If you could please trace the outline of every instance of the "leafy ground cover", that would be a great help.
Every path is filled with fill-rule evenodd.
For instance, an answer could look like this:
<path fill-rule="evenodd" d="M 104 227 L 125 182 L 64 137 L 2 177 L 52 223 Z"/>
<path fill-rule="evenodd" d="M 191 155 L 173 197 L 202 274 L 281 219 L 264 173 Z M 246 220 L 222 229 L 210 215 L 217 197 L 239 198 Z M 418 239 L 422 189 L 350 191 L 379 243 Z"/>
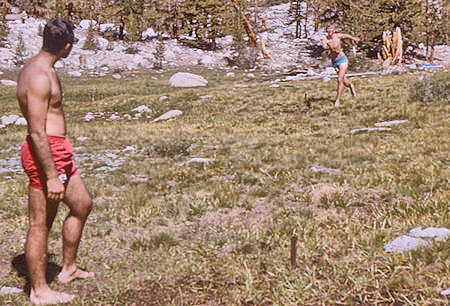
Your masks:
<path fill-rule="evenodd" d="M 438 292 L 450 287 L 448 242 L 434 243 L 432 248 L 398 254 L 384 252 L 383 245 L 416 226 L 450 227 L 448 205 L 449 102 L 443 99 L 423 102 L 410 98 L 411 84 L 417 83 L 418 75 L 363 78 L 353 80 L 360 94 L 355 100 L 345 91 L 342 108 L 334 109 L 335 82 L 283 82 L 279 88 L 271 87 L 268 76 L 256 74 L 254 78 L 238 72 L 235 78 L 227 78 L 223 72 L 200 71 L 210 82 L 209 87 L 198 89 L 174 89 L 167 85 L 169 74 L 135 74 L 117 80 L 107 77 L 62 78 L 69 137 L 76 150 L 77 162 L 96 205 L 86 226 L 79 254 L 80 265 L 96 273 L 96 278 L 63 285 L 53 280 L 52 287 L 77 293 L 76 305 L 118 304 L 151 305 L 177 304 L 190 305 L 244 304 L 249 305 L 331 305 L 379 304 L 444 305 L 449 301 Z M 0 286 L 25 287 L 23 249 L 27 226 L 26 190 L 28 181 L 22 172 L 3 173 L 0 182 Z M 17 165 L 20 145 L 26 134 L 25 127 L 8 126 L 0 130 L 0 159 Z M 62 206 L 49 239 L 50 267 L 49 279 L 53 278 L 61 263 L 61 226 L 66 210 Z M 19 114 L 13 89 L 0 86 L 1 114 Z M 386 131 L 350 133 L 354 129 L 373 127 L 377 121 L 409 120 Z M 174 120 L 152 123 L 152 119 L 171 109 L 183 110 L 183 115 Z M 22 305 L 28 301 L 26 294 L 0 296 L 0 303 Z M 136 119 L 124 119 L 138 105 L 147 105 L 153 112 Z M 290 239 L 298 236 L 297 266 L 290 266 Z M 192 158 L 210 158 L 210 163 L 185 163 Z M 98 115 L 90 122 L 84 120 L 87 111 Z M 122 120 L 107 120 L 114 113 Z M 305 93 L 311 106 L 305 104 Z"/>

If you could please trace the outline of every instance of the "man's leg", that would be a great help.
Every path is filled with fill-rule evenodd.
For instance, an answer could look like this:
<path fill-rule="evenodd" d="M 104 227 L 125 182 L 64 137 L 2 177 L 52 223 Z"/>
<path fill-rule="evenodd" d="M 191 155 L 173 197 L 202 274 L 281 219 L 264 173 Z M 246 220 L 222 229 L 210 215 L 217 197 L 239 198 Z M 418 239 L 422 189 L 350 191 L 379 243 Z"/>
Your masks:
<path fill-rule="evenodd" d="M 335 104 L 336 108 L 340 106 L 340 102 L 343 91 L 344 86 L 345 86 L 344 82 L 346 78 L 345 79 L 345 74 L 347 70 L 348 66 L 348 63 L 342 63 L 338 68 L 338 83 L 337 94 Z"/>
<path fill-rule="evenodd" d="M 30 224 L 25 249 L 25 253 L 31 286 L 30 298 L 33 303 L 38 304 L 47 304 L 66 303 L 72 300 L 76 296 L 66 293 L 52 290 L 47 283 L 46 278 L 47 254 L 47 243 L 48 233 L 56 213 L 58 203 L 47 200 L 44 191 L 29 187 L 29 214 Z"/>
<path fill-rule="evenodd" d="M 85 222 L 92 208 L 92 201 L 87 189 L 80 175 L 78 173 L 70 178 L 66 191 L 64 201 L 71 210 L 65 220 L 63 227 L 63 268 L 58 276 L 59 282 L 66 283 L 78 278 L 83 278 L 92 277 L 94 273 L 81 270 L 76 265 L 76 256 Z"/>

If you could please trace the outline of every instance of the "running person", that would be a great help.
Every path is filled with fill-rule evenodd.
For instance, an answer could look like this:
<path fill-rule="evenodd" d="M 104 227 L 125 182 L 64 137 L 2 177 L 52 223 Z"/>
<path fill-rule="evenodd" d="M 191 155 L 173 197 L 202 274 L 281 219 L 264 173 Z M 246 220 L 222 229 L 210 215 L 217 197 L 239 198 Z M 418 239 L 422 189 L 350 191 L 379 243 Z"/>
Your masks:
<path fill-rule="evenodd" d="M 63 266 L 58 278 L 60 282 L 67 283 L 74 279 L 90 277 L 94 274 L 77 268 L 75 261 L 83 228 L 92 207 L 92 200 L 73 162 L 73 149 L 65 137 L 66 127 L 62 104 L 62 91 L 60 82 L 53 65 L 61 58 L 66 58 L 70 53 L 74 41 L 73 24 L 64 18 L 56 18 L 49 21 L 44 29 L 43 47 L 37 55 L 28 60 L 21 70 L 18 78 L 17 95 L 20 108 L 28 123 L 28 135 L 22 145 L 22 164 L 30 180 L 28 193 L 29 227 L 25 248 L 25 254 L 31 286 L 30 301 L 36 304 L 48 304 L 67 303 L 75 298 L 74 294 L 52 290 L 46 282 L 47 252 L 47 243 L 48 235 L 56 215 L 59 202 L 62 201 L 71 209 L 64 222 L 62 234 L 63 240 Z"/>
<path fill-rule="evenodd" d="M 352 96 L 356 97 L 356 92 L 353 84 L 346 78 L 345 74 L 348 68 L 348 58 L 344 53 L 342 49 L 341 42 L 342 39 L 351 39 L 357 43 L 361 40 L 359 38 L 346 34 L 340 33 L 336 33 L 336 28 L 334 24 L 329 24 L 326 29 L 328 36 L 322 40 L 322 45 L 324 49 L 329 50 L 330 58 L 331 56 L 333 66 L 336 70 L 338 74 L 338 85 L 337 94 L 335 102 L 335 106 L 338 107 L 340 106 L 340 102 L 344 87 L 347 87 L 351 90 Z"/>

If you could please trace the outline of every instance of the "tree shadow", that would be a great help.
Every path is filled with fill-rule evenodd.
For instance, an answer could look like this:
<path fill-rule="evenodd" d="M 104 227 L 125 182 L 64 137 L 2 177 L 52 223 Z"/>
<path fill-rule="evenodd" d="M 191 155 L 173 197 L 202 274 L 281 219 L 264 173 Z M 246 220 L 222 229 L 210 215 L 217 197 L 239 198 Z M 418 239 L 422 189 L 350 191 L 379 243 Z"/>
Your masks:
<path fill-rule="evenodd" d="M 13 267 L 17 272 L 20 277 L 25 277 L 26 283 L 23 289 L 25 293 L 29 295 L 31 289 L 29 275 L 26 262 L 25 254 L 20 254 L 13 259 L 11 263 Z M 46 273 L 46 280 L 49 284 L 55 279 L 57 275 L 62 269 L 62 267 L 50 261 L 56 254 L 48 254 L 48 259 Z"/>

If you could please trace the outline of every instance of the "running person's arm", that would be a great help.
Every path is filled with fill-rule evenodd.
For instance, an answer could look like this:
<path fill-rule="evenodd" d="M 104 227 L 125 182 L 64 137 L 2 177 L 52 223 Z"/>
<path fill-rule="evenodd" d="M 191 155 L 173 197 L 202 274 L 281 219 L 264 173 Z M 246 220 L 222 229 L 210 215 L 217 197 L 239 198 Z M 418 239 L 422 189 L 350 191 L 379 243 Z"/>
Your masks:
<path fill-rule="evenodd" d="M 361 40 L 359 38 L 348 34 L 347 34 L 342 33 L 338 34 L 340 39 L 350 39 L 354 41 L 356 43 L 357 43 Z"/>
<path fill-rule="evenodd" d="M 45 174 L 47 181 L 47 198 L 54 200 L 62 200 L 64 196 L 64 187 L 58 178 L 58 173 L 53 160 L 46 130 L 47 111 L 48 112 L 51 89 L 50 81 L 47 75 L 41 73 L 34 76 L 27 89 L 27 100 L 26 109 L 28 125 L 28 130 L 33 148 L 36 153 L 39 162 Z"/>

